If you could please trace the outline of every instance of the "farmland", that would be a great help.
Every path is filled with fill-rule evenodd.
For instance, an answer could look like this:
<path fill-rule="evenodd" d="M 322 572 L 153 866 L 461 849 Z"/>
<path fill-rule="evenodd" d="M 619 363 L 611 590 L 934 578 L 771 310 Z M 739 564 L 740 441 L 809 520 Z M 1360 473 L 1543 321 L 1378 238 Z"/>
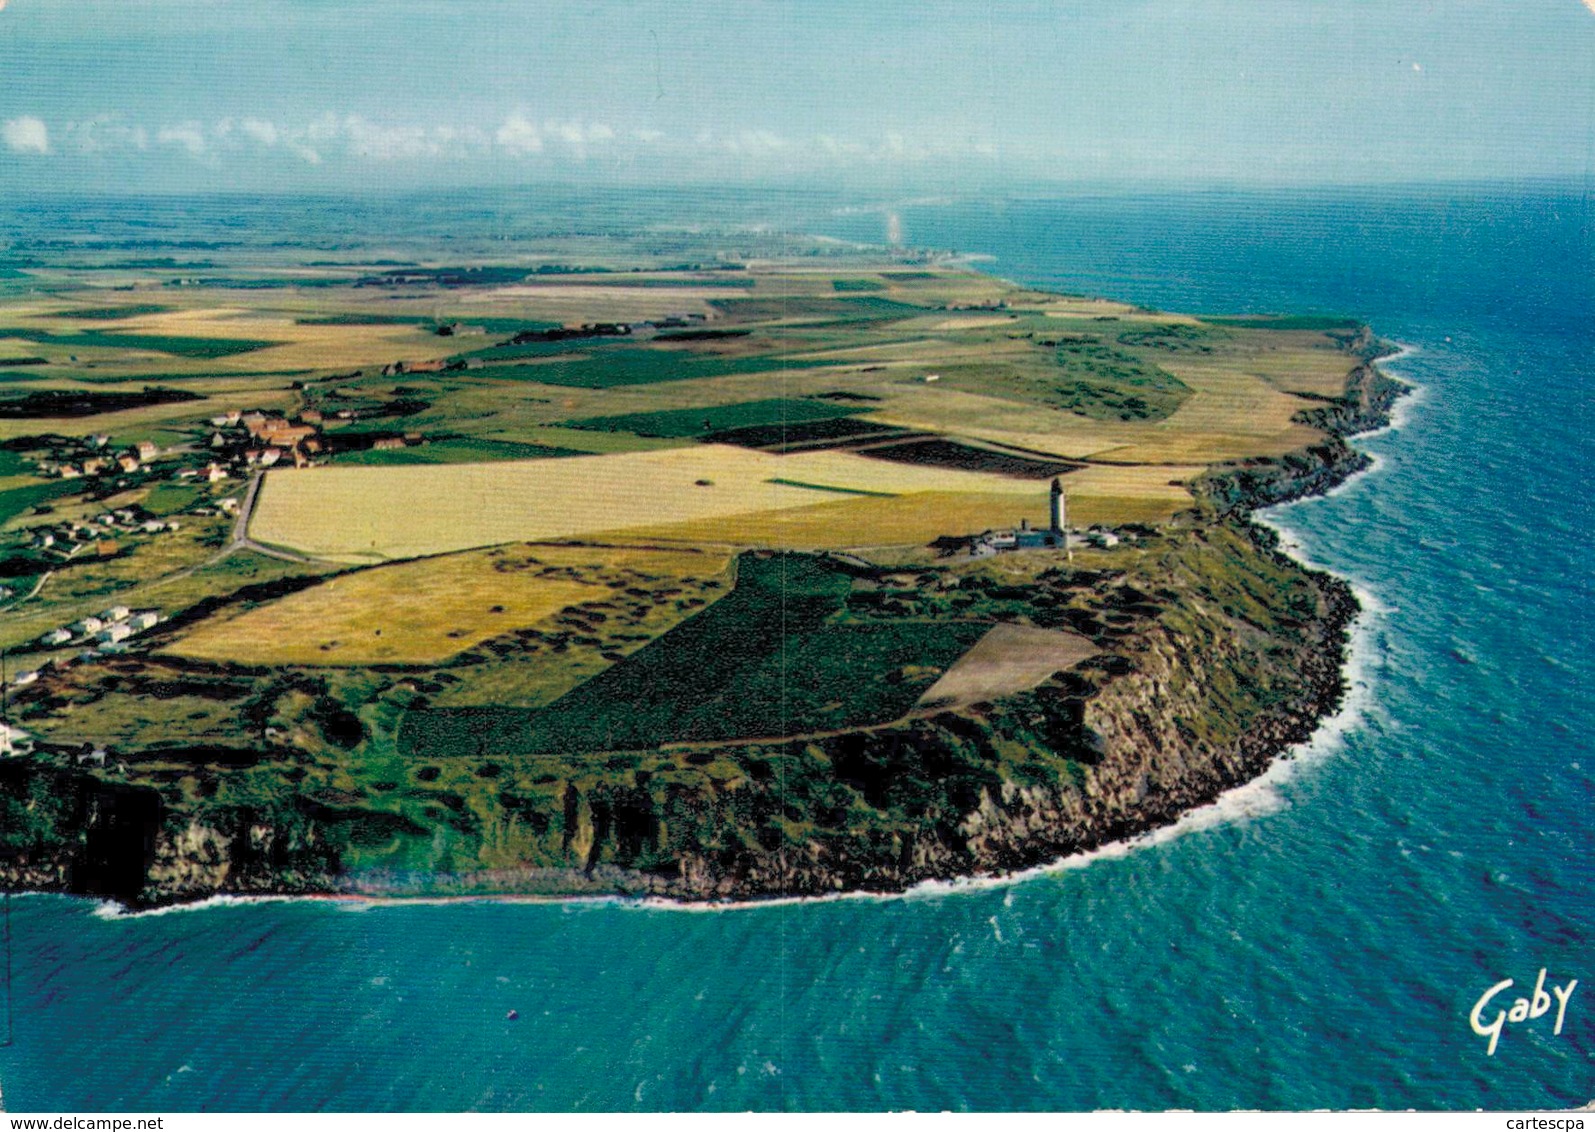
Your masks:
<path fill-rule="evenodd" d="M 538 623 L 571 605 L 607 596 L 614 572 L 654 571 L 667 578 L 721 570 L 725 559 L 687 553 L 641 552 L 577 555 L 578 565 L 571 565 L 569 550 L 503 546 L 490 551 L 424 559 L 331 577 L 318 585 L 233 617 L 212 617 L 167 650 L 176 656 L 262 665 L 326 665 L 419 664 L 440 662 L 490 638 Z"/>
<path fill-rule="evenodd" d="M 269 473 L 250 531 L 258 540 L 328 558 L 353 560 L 396 559 L 513 541 L 571 538 L 668 522 L 727 517 L 825 502 L 825 488 L 858 489 L 866 492 L 965 491 L 1035 494 L 1035 485 L 991 474 L 918 467 L 828 451 L 777 456 L 724 445 L 707 444 L 661 451 L 498 463 L 384 468 L 331 467 L 308 475 Z M 817 485 L 817 489 L 789 486 L 798 482 Z"/>
<path fill-rule="evenodd" d="M 984 632 L 984 626 L 893 621 L 836 623 L 850 588 L 848 578 L 807 557 L 743 558 L 734 592 L 629 658 L 540 710 L 458 709 L 412 713 L 399 737 L 404 750 L 424 755 L 503 755 L 647 748 L 660 743 L 774 736 L 886 721 L 904 713 L 936 676 Z"/>
<path fill-rule="evenodd" d="M 1103 755 L 1084 731 L 1093 696 L 1156 669 L 1160 695 L 1193 697 L 1177 725 L 1206 743 L 1234 743 L 1268 706 L 1296 696 L 1298 655 L 1327 614 L 1325 591 L 1218 512 L 1219 476 L 1262 474 L 1281 457 L 1343 459 L 1325 422 L 1352 409 L 1347 383 L 1378 345 L 1341 319 L 1194 319 L 1101 300 L 1024 290 L 934 255 L 862 249 L 753 231 L 715 238 L 654 231 L 621 239 L 545 232 L 539 244 L 298 247 L 291 241 L 135 258 L 61 249 L 0 300 L 0 562 L 0 640 L 12 669 L 38 672 L 9 699 L 12 720 L 40 739 L 39 765 L 158 794 L 167 814 L 231 830 L 271 827 L 307 846 L 348 873 L 513 877 L 512 887 L 595 891 L 766 868 L 769 860 L 807 860 L 816 885 L 837 886 L 831 860 L 861 860 L 888 884 L 921 844 L 951 836 L 986 799 L 1078 786 Z M 1071 548 L 975 555 L 984 535 L 1048 527 L 1051 480 L 1066 496 Z M 122 606 L 156 612 L 159 621 L 120 641 L 50 631 Z M 1229 665 L 1201 687 L 1191 665 L 1165 659 L 1214 654 Z M 78 760 L 95 746 L 109 753 L 91 773 Z"/>

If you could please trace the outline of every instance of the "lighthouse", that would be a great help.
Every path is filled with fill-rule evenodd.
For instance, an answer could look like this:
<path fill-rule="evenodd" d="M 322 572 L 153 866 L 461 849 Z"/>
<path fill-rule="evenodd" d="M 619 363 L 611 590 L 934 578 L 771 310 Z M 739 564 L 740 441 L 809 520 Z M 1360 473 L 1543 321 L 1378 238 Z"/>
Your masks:
<path fill-rule="evenodd" d="M 1059 479 L 1055 478 L 1052 482 L 1050 494 L 1050 529 L 1053 534 L 1061 536 L 1065 535 L 1066 509 L 1063 490 Z"/>

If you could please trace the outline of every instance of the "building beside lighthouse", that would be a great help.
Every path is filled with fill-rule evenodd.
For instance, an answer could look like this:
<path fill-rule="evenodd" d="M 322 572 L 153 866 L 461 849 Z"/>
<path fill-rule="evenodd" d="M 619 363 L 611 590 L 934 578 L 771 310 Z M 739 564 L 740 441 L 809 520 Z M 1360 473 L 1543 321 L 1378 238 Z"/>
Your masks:
<path fill-rule="evenodd" d="M 1066 500 L 1060 480 L 1053 479 L 1050 490 L 1049 526 L 1045 529 L 1032 528 L 1027 519 L 1022 519 L 1017 529 L 988 532 L 973 540 L 969 551 L 975 558 L 1022 550 L 1050 549 L 1069 550 Z"/>

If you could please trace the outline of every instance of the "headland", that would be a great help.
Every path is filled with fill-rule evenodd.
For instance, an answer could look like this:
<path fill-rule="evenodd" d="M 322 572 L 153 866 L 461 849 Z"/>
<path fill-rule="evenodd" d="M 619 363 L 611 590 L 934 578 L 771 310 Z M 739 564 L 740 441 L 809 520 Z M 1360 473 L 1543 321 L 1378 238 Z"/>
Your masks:
<path fill-rule="evenodd" d="M 1185 316 L 1007 284 L 945 257 L 792 241 L 778 247 L 566 248 L 558 258 L 394 262 L 241 252 L 199 276 L 79 249 L 33 265 L 1 303 L 0 360 L 17 371 L 0 403 L 5 728 L 0 764 L 0 883 L 152 906 L 225 894 L 608 895 L 718 901 L 901 890 L 926 881 L 1018 871 L 1165 825 L 1254 777 L 1337 708 L 1355 599 L 1345 582 L 1287 558 L 1253 510 L 1329 489 L 1367 464 L 1347 438 L 1382 425 L 1403 387 L 1376 369 L 1386 345 L 1345 319 Z"/>

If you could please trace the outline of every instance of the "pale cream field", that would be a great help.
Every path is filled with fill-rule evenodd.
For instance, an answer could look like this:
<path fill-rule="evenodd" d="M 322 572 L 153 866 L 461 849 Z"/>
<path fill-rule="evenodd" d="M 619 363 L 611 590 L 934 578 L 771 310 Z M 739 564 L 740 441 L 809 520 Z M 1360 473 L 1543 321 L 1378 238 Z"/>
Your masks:
<path fill-rule="evenodd" d="M 1055 673 L 1071 667 L 1101 651 L 1090 639 L 1071 631 L 1049 630 L 1014 624 L 1000 624 L 993 627 L 922 695 L 918 707 L 941 709 L 994 700 L 1032 688 Z"/>
<path fill-rule="evenodd" d="M 837 489 L 898 494 L 933 491 L 971 492 L 1011 496 L 1040 496 L 1038 483 L 988 474 L 918 467 L 832 451 L 779 456 L 723 445 L 703 445 L 657 451 L 482 464 L 381 467 L 334 467 L 269 472 L 248 531 L 255 540 L 337 560 L 368 561 L 413 557 L 515 541 L 576 538 L 593 533 L 778 510 L 834 500 Z"/>
<path fill-rule="evenodd" d="M 239 614 L 209 618 L 165 650 L 173 654 L 196 659 L 264 664 L 343 665 L 440 662 L 484 640 L 539 621 L 573 604 L 612 596 L 615 584 L 639 577 L 702 578 L 722 573 L 728 556 L 680 551 L 528 546 L 513 546 L 432 558 L 356 571 Z"/>

